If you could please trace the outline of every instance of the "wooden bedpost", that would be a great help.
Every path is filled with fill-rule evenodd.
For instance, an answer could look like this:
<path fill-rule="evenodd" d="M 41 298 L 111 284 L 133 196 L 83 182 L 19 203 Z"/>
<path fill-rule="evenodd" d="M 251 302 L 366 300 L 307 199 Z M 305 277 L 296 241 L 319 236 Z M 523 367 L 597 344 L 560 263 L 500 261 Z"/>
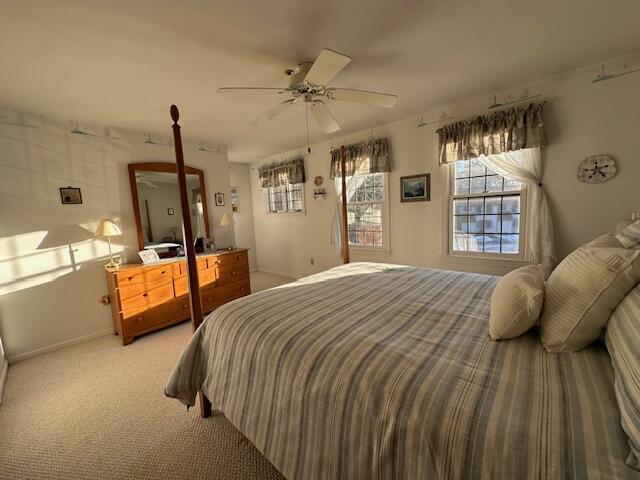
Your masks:
<path fill-rule="evenodd" d="M 195 249 L 192 230 L 190 209 L 189 205 L 180 128 L 178 124 L 179 112 L 176 105 L 171 105 L 170 111 L 171 117 L 174 122 L 172 126 L 177 167 L 177 174 L 180 198 L 182 216 L 183 236 L 183 240 L 186 258 L 188 281 L 188 286 L 191 315 L 193 330 L 195 331 L 203 321 L 203 314 L 199 284 Z M 207 417 L 211 415 L 211 404 L 201 391 L 199 392 L 200 410 L 202 417 Z"/>
<path fill-rule="evenodd" d="M 342 231 L 342 255 L 343 263 L 346 264 L 350 262 L 349 253 L 348 223 L 347 212 L 347 203 L 346 180 L 346 149 L 344 145 L 341 146 L 341 193 Z"/>

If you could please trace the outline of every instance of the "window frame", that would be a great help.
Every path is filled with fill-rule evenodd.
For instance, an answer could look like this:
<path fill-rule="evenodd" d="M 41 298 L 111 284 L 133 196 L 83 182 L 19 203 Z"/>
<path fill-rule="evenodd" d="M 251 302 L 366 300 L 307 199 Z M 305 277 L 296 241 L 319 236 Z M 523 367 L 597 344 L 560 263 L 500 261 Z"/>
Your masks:
<path fill-rule="evenodd" d="M 446 165 L 445 183 L 446 185 L 447 204 L 444 226 L 444 241 L 446 255 L 450 257 L 485 259 L 494 260 L 523 262 L 525 258 L 527 231 L 528 226 L 527 205 L 527 184 L 521 183 L 521 190 L 514 190 L 498 192 L 491 192 L 471 193 L 459 195 L 455 195 L 455 183 L 456 177 L 455 172 L 456 162 Z M 504 197 L 514 195 L 520 195 L 520 211 L 518 253 L 488 252 L 464 251 L 457 251 L 453 249 L 454 237 L 454 200 L 459 199 L 465 199 L 489 197 Z"/>
<path fill-rule="evenodd" d="M 371 204 L 376 203 L 382 205 L 382 245 L 380 246 L 355 244 L 349 243 L 349 250 L 370 251 L 390 253 L 390 215 L 389 186 L 390 184 L 388 172 L 378 172 L 382 175 L 383 189 L 383 197 L 382 201 L 349 202 L 347 198 L 347 208 L 349 204 Z M 340 192 L 341 184 L 341 177 L 335 177 L 336 185 L 340 185 L 336 188 L 338 200 L 338 207 L 342 209 L 342 198 Z M 371 174 L 358 174 L 361 175 L 373 175 Z M 347 187 L 349 183 L 347 180 Z M 352 178 L 352 176 L 346 178 Z"/>
<path fill-rule="evenodd" d="M 305 183 L 297 183 L 295 184 L 286 184 L 275 187 L 268 187 L 264 188 L 264 197 L 265 213 L 270 215 L 271 214 L 306 214 Z M 290 210 L 289 205 L 290 201 L 289 196 L 289 185 L 296 186 L 300 185 L 301 197 L 301 202 L 302 206 L 301 210 Z M 279 190 L 282 196 L 282 200 L 283 210 L 271 210 L 271 195 L 272 189 Z"/>

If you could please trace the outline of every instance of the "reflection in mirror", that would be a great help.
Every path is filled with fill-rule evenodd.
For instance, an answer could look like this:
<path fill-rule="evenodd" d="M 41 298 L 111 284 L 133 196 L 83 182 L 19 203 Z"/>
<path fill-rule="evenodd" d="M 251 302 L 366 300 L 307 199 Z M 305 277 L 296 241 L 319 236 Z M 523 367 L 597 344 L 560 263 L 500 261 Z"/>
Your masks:
<path fill-rule="evenodd" d="M 160 257 L 167 257 L 181 254 L 183 243 L 182 220 L 179 191 L 176 174 L 167 172 L 135 170 L 135 180 L 138 197 L 138 205 L 141 222 L 143 240 L 145 249 L 152 248 L 157 251 Z M 207 236 L 204 216 L 203 197 L 200 190 L 200 177 L 196 174 L 187 174 L 186 179 L 192 226 L 194 239 L 199 246 Z"/>

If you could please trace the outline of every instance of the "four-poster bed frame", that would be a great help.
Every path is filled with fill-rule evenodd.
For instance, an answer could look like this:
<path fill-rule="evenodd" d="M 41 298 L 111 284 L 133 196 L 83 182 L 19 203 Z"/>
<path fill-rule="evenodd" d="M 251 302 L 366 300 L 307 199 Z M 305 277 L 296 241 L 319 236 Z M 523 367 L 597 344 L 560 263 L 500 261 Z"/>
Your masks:
<path fill-rule="evenodd" d="M 175 150 L 180 201 L 183 223 L 183 232 L 188 280 L 188 288 L 192 325 L 194 332 L 204 320 L 200 292 L 195 250 L 192 231 L 190 211 L 186 181 L 186 177 L 180 127 L 178 123 L 179 117 L 179 111 L 176 105 L 171 105 L 170 114 L 173 121 L 172 125 Z M 347 215 L 346 170 L 346 149 L 344 144 L 341 148 L 341 203 L 342 259 L 344 264 L 350 263 L 349 250 Z M 210 417 L 212 407 L 210 401 L 199 391 L 200 414 L 203 418 Z"/>
<path fill-rule="evenodd" d="M 170 106 L 170 112 L 173 122 L 172 126 L 175 150 L 180 201 L 183 223 L 183 235 L 187 268 L 189 300 L 193 330 L 195 331 L 204 320 L 200 293 L 196 255 L 192 231 L 190 210 L 188 198 L 184 160 L 181 137 L 180 126 L 178 125 L 179 111 L 176 105 Z M 211 416 L 211 404 L 201 391 L 199 394 L 200 413 L 203 418 Z"/>

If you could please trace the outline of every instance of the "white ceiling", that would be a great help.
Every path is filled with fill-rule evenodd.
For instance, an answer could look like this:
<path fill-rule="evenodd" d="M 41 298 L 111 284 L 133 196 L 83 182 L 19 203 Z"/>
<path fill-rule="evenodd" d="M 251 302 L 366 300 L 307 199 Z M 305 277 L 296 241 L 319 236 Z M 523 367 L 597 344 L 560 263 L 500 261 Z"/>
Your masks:
<path fill-rule="evenodd" d="M 392 110 L 335 102 L 330 106 L 343 129 L 338 135 L 379 125 L 457 101 L 499 91 L 640 49 L 640 0 L 490 0 L 477 1 L 303 0 L 204 1 L 188 0 L 165 2 L 146 0 L 59 1 L 3 0 L 0 30 L 0 103 L 6 107 L 103 125 L 149 131 L 170 136 L 169 104 L 178 104 L 185 137 L 228 145 L 232 161 L 250 161 L 306 144 L 304 105 L 296 105 L 265 127 L 255 128 L 248 123 L 279 100 L 276 94 L 215 95 L 218 86 L 287 86 L 287 78 L 282 71 L 303 60 L 313 60 L 321 48 L 331 48 L 354 58 L 330 85 L 399 94 L 400 100 Z M 311 143 L 326 138 L 310 118 Z"/>

